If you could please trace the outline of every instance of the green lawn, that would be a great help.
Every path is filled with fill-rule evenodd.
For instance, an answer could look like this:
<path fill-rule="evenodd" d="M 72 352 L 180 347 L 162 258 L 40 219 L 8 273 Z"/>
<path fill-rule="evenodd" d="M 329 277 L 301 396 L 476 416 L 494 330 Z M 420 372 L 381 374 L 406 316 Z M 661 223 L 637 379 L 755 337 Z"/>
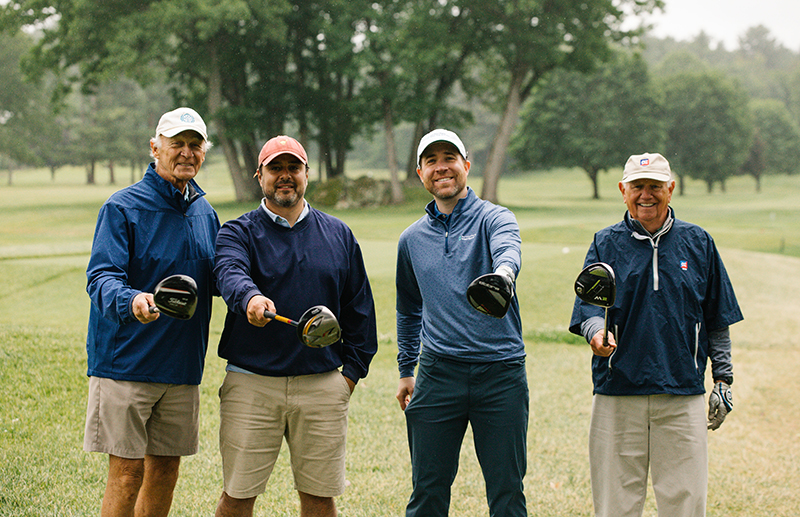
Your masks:
<path fill-rule="evenodd" d="M 89 301 L 85 291 L 85 270 L 98 207 L 118 186 L 84 186 L 82 169 L 59 171 L 53 183 L 47 171 L 17 171 L 12 187 L 0 173 L 0 479 L 0 516 L 97 515 L 105 483 L 106 458 L 81 451 L 86 394 L 85 339 Z M 673 197 L 677 217 L 700 224 L 711 232 L 720 248 L 746 319 L 733 327 L 736 408 L 720 430 L 710 434 L 709 516 L 795 516 L 800 505 L 800 403 L 790 395 L 798 389 L 800 305 L 787 284 L 800 268 L 800 177 L 767 177 L 759 194 L 748 177 L 730 180 L 726 193 L 706 194 L 704 183 L 687 182 L 687 195 Z M 531 516 L 588 516 L 592 513 L 587 450 L 587 432 L 591 401 L 588 347 L 566 331 L 573 299 L 572 286 L 593 232 L 620 219 L 625 209 L 616 187 L 617 173 L 601 175 L 601 200 L 590 200 L 590 181 L 580 172 L 564 170 L 502 179 L 499 198 L 516 213 L 523 235 L 523 268 L 517 284 L 528 354 L 531 412 L 526 490 Z M 410 470 L 403 417 L 394 398 L 397 383 L 394 319 L 394 266 L 397 238 L 403 229 L 422 214 L 422 205 L 415 203 L 396 207 L 330 212 L 347 221 L 360 241 L 375 295 L 381 346 L 368 378 L 360 383 L 352 400 L 348 445 L 347 476 L 350 486 L 338 502 L 343 517 L 401 516 L 410 488 Z M 225 367 L 215 354 L 225 307 L 217 299 L 201 397 L 201 453 L 184 460 L 171 516 L 210 516 L 221 490 L 221 467 L 217 450 L 218 402 L 216 395 Z M 453 493 L 452 516 L 487 515 L 483 482 L 468 436 Z M 283 456 L 256 507 L 256 515 L 296 515 L 298 506 L 292 487 L 287 458 Z M 225 222 L 253 207 L 236 204 L 219 158 L 210 160 L 198 179 Z M 644 515 L 656 515 L 651 493 Z M 480 178 L 470 182 L 480 193 Z"/>

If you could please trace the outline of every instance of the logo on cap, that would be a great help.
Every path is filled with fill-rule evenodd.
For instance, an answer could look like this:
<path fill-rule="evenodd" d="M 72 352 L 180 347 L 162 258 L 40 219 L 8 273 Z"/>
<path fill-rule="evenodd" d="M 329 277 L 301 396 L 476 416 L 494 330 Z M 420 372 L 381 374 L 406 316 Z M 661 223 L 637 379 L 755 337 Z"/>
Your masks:
<path fill-rule="evenodd" d="M 194 117 L 190 114 L 189 113 L 185 113 L 181 115 L 180 119 L 182 122 L 189 123 L 194 123 L 195 121 Z"/>
<path fill-rule="evenodd" d="M 640 166 L 648 166 L 649 164 L 649 158 L 644 158 L 640 160 Z"/>

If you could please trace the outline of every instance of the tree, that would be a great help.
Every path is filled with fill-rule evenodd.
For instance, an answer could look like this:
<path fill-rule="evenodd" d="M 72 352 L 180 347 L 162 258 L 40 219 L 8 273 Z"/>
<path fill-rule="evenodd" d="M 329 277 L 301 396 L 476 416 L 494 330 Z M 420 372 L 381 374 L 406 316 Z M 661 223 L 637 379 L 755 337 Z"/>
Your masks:
<path fill-rule="evenodd" d="M 677 74 L 662 79 L 661 89 L 663 94 L 663 118 L 666 124 L 667 136 L 665 155 L 671 163 L 673 172 L 679 176 L 679 195 L 685 194 L 683 178 L 687 175 L 706 182 L 708 191 L 712 192 L 715 183 L 720 183 L 723 190 L 726 178 L 738 172 L 745 161 L 752 142 L 752 127 L 747 104 L 748 98 L 741 89 L 715 71 L 701 71 Z"/>
<path fill-rule="evenodd" d="M 800 170 L 800 128 L 787 113 L 784 105 L 777 100 L 756 100 L 751 102 L 750 107 L 753 117 L 754 133 L 753 142 L 746 160 L 742 166 L 741 173 L 753 176 L 756 181 L 756 191 L 760 193 L 761 177 L 765 174 L 797 174 Z"/>
<path fill-rule="evenodd" d="M 37 131 L 39 127 L 39 102 L 43 97 L 40 88 L 24 79 L 19 67 L 20 59 L 34 43 L 24 33 L 12 36 L 0 34 L 0 74 L 2 85 L 0 89 L 0 153 L 5 155 L 17 163 L 37 164 L 39 159 L 32 144 L 36 141 Z"/>
<path fill-rule="evenodd" d="M 621 167 L 629 155 L 660 151 L 664 138 L 659 108 L 650 82 L 646 65 L 640 57 L 620 50 L 610 62 L 589 73 L 561 70 L 553 71 L 544 79 L 523 109 L 519 126 L 511 142 L 511 152 L 516 161 L 537 168 L 566 167 L 581 167 L 587 174 L 592 184 L 594 199 L 599 199 L 598 176 L 600 171 Z"/>
<path fill-rule="evenodd" d="M 169 83 L 175 104 L 190 104 L 205 116 L 225 156 L 239 201 L 261 197 L 260 189 L 252 177 L 260 147 L 267 135 L 274 136 L 290 120 L 295 81 L 288 67 L 290 51 L 286 44 L 288 28 L 284 21 L 292 6 L 286 0 L 228 0 L 224 2 L 145 0 L 133 4 L 120 0 L 20 0 L 7 3 L 2 8 L 0 22 L 5 29 L 26 26 L 42 27 L 42 37 L 28 59 L 28 69 L 33 76 L 49 69 L 59 74 L 62 93 L 79 84 L 86 93 L 93 93 L 99 85 L 123 74 L 145 84 L 153 81 Z"/>
<path fill-rule="evenodd" d="M 79 163 L 85 164 L 87 168 L 87 184 L 96 184 L 96 165 L 105 165 L 109 172 L 109 184 L 116 184 L 116 165 L 120 163 L 143 163 L 149 156 L 149 140 L 154 134 L 154 128 L 161 114 L 171 108 L 165 102 L 163 96 L 149 96 L 147 92 L 131 79 L 122 78 L 100 84 L 92 94 L 73 96 L 67 113 L 73 115 L 71 132 L 75 137 L 72 143 L 73 152 L 77 155 Z"/>
<path fill-rule="evenodd" d="M 480 50 L 483 43 L 478 22 L 465 11 L 461 11 L 448 2 L 431 2 L 427 0 L 383 0 L 371 3 L 371 11 L 357 35 L 359 43 L 358 50 L 363 56 L 368 89 L 374 90 L 372 97 L 378 101 L 383 118 L 383 126 L 392 185 L 393 200 L 397 202 L 403 197 L 399 176 L 399 159 L 395 146 L 394 126 L 401 122 L 411 122 L 416 128 L 411 134 L 410 153 L 405 167 L 407 180 L 416 185 L 416 146 L 423 133 L 441 125 L 459 127 L 472 116 L 466 108 L 451 100 L 454 88 L 470 80 L 471 67 L 466 64 Z"/>
<path fill-rule="evenodd" d="M 522 105 L 542 78 L 555 69 L 587 71 L 610 56 L 612 42 L 629 43 L 641 30 L 624 31 L 621 27 L 627 11 L 636 13 L 651 10 L 664 4 L 661 0 L 520 0 L 513 1 L 494 0 L 463 0 L 457 4 L 479 20 L 484 28 L 486 47 L 482 57 L 488 73 L 485 81 L 508 85 L 500 100 L 494 100 L 502 113 L 501 121 L 495 134 L 484 171 L 483 198 L 497 202 L 497 187 L 507 149 Z"/>

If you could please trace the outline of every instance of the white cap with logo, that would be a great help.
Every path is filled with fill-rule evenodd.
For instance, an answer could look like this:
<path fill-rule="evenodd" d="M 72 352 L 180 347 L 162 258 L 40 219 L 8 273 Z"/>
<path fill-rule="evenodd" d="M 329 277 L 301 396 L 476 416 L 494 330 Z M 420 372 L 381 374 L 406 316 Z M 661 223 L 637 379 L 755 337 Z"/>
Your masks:
<path fill-rule="evenodd" d="M 655 153 L 645 153 L 643 154 L 630 156 L 625 165 L 621 182 L 626 183 L 640 179 L 651 179 L 664 182 L 672 181 L 671 170 L 668 161 L 661 154 Z"/>
<path fill-rule="evenodd" d="M 436 142 L 446 142 L 450 143 L 456 147 L 461 155 L 466 159 L 468 155 L 464 145 L 460 138 L 454 132 L 444 129 L 435 129 L 422 137 L 419 143 L 417 151 L 417 164 L 419 165 L 422 154 L 428 146 Z"/>
<path fill-rule="evenodd" d="M 196 111 L 187 107 L 181 107 L 161 115 L 156 131 L 156 138 L 160 135 L 167 137 L 172 137 L 186 130 L 193 130 L 200 134 L 204 140 L 208 140 L 206 124 Z"/>

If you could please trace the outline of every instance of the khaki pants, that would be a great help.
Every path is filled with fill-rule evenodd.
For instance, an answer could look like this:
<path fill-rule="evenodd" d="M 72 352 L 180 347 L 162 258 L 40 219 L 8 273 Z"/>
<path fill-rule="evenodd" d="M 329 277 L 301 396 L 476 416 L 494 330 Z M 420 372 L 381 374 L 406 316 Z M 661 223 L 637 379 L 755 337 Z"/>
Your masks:
<path fill-rule="evenodd" d="M 648 467 L 651 474 L 659 517 L 705 517 L 708 479 L 707 428 L 703 395 L 685 396 L 663 395 L 641 396 L 614 396 L 594 395 L 589 439 L 592 489 L 596 517 L 638 517 L 642 515 L 647 489 Z"/>

